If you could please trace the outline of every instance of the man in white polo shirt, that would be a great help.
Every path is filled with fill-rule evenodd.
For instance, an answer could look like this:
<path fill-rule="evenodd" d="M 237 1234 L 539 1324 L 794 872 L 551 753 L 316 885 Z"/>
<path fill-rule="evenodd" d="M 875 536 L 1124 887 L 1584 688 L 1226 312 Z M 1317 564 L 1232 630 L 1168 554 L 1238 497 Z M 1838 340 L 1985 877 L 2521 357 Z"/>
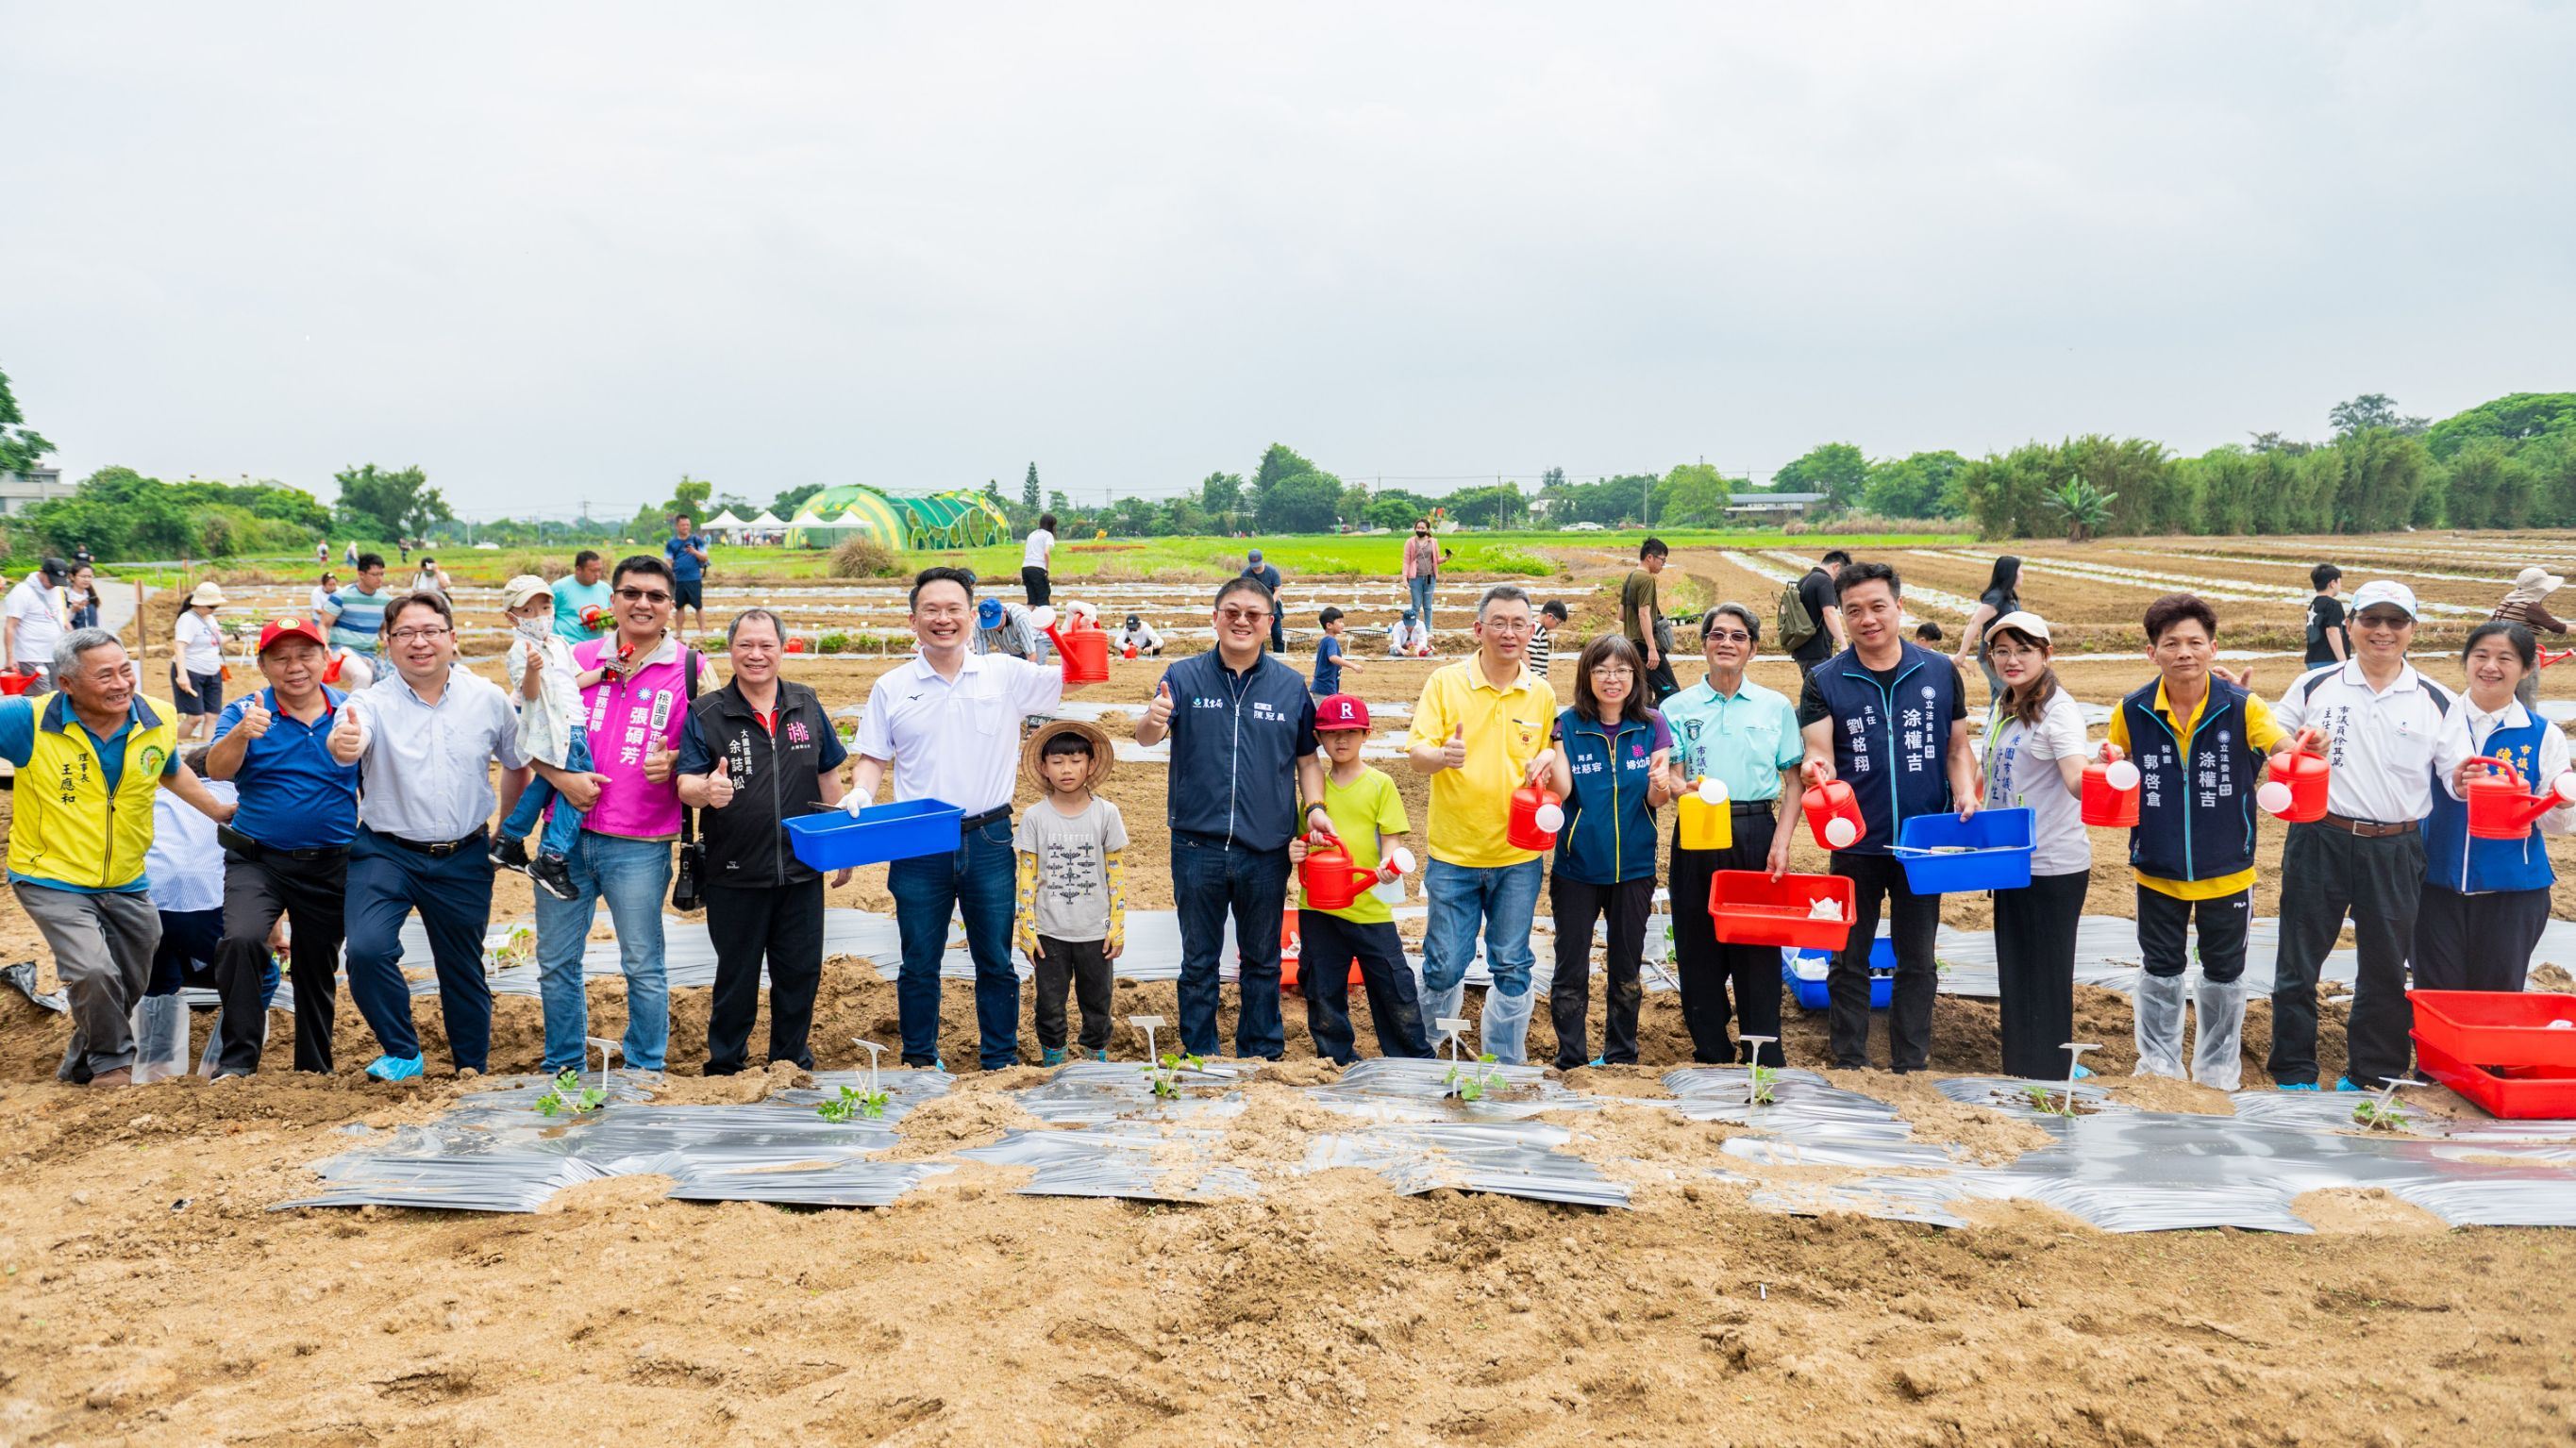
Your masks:
<path fill-rule="evenodd" d="M 2365 583 L 2351 598 L 2352 658 L 2302 674 L 2271 712 L 2282 730 L 2315 730 L 2331 765 L 2325 819 L 2291 826 L 2284 852 L 2269 1071 L 2284 1090 L 2316 1090 L 2316 989 L 2321 963 L 2335 945 L 2348 914 L 2356 930 L 2359 972 L 2349 1016 L 2347 1066 L 2337 1090 L 2375 1089 L 2384 1079 L 2408 1074 L 2412 1017 L 2404 977 L 2424 877 L 2425 847 L 2419 824 L 2431 812 L 2432 750 L 2453 697 L 2405 661 L 2415 632 L 2417 601 L 2405 585 L 2383 580 Z"/>
<path fill-rule="evenodd" d="M 963 834 L 955 852 L 892 861 L 887 872 L 902 941 L 897 1003 L 905 1064 L 939 1066 L 940 970 L 952 911 L 962 912 L 974 967 L 980 1062 L 985 1070 L 1016 1064 L 1019 982 L 1010 958 L 1016 885 L 1012 806 L 1020 764 L 1020 725 L 1025 716 L 1050 714 L 1062 700 L 1062 671 L 1001 654 L 971 651 L 977 620 L 971 572 L 936 566 L 918 574 L 911 590 L 911 622 L 920 646 L 916 659 L 881 676 L 871 689 L 854 743 L 853 809 L 872 801 L 889 767 L 894 773 L 894 800 L 935 799 L 963 810 Z"/>

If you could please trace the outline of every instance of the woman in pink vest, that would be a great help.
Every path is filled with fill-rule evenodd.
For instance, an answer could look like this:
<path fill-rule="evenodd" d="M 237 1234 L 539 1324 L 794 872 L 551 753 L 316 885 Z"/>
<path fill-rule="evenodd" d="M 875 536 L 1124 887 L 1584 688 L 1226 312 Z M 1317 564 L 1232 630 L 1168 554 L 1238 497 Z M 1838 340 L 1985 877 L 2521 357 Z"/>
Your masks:
<path fill-rule="evenodd" d="M 676 589 L 668 564 L 658 555 L 634 555 L 616 565 L 610 605 L 617 631 L 573 649 L 577 669 L 604 671 L 582 697 L 593 768 L 583 773 L 536 767 L 585 818 L 575 848 L 565 856 L 575 893 L 567 900 L 536 893 L 537 947 L 545 1031 L 544 1071 L 551 1073 L 583 1065 L 588 1022 L 582 959 L 599 900 L 608 902 L 626 984 L 626 1024 L 620 1055 L 628 1068 L 660 1072 L 665 1062 L 668 1011 L 662 918 L 682 816 L 674 768 L 692 687 L 705 662 L 669 631 Z"/>

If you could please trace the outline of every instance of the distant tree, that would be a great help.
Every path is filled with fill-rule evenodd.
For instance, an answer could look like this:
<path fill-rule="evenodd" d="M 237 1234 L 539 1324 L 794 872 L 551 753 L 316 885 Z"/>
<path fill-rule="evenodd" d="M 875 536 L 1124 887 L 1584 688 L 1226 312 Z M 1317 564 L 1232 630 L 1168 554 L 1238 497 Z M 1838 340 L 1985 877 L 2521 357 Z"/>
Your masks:
<path fill-rule="evenodd" d="M 2433 425 L 2425 436 L 2432 457 L 2445 462 L 2477 439 L 2491 439 L 2513 444 L 2560 434 L 2576 434 L 2576 393 L 2516 393 L 2476 406 Z M 0 406 L 5 406 L 5 395 L 0 395 Z"/>
<path fill-rule="evenodd" d="M 2510 442 L 2483 436 L 2472 441 L 2455 454 L 2442 481 L 2444 521 L 2454 528 L 2525 528 L 2532 523 L 2536 498 L 2535 478 L 2530 467 L 2517 457 Z"/>
<path fill-rule="evenodd" d="M 1696 463 L 1677 465 L 1655 486 L 1652 513 L 1655 526 L 1711 526 L 1721 523 L 1739 485 L 1722 476 L 1714 466 Z"/>
<path fill-rule="evenodd" d="M 1129 496 L 1118 500 L 1107 516 L 1104 525 L 1113 536 L 1142 537 L 1155 535 L 1166 517 L 1163 509 L 1153 502 L 1144 498 Z"/>
<path fill-rule="evenodd" d="M 824 485 L 819 483 L 808 483 L 785 489 L 777 494 L 770 505 L 770 510 L 782 518 L 789 518 L 810 499 L 824 490 Z"/>
<path fill-rule="evenodd" d="M 1541 495 L 1545 495 L 1552 489 L 1565 487 L 1567 480 L 1563 467 L 1551 467 L 1546 469 L 1541 481 Z"/>
<path fill-rule="evenodd" d="M 1315 464 L 1284 444 L 1273 443 L 1266 451 L 1250 483 L 1257 507 L 1258 500 L 1281 480 L 1318 472 Z"/>
<path fill-rule="evenodd" d="M 2249 434 L 2251 441 L 2247 450 L 2256 454 L 2285 453 L 2293 456 L 2302 455 L 2312 450 L 2313 444 L 2289 440 L 2276 430 Z"/>
<path fill-rule="evenodd" d="M 1946 451 L 1919 452 L 1901 460 L 1892 459 L 1871 464 L 1859 502 L 1868 512 L 1891 518 L 1926 518 L 1951 515 L 1958 503 L 1956 482 L 1967 461 L 1954 452 Z"/>
<path fill-rule="evenodd" d="M 2045 498 L 2046 506 L 2065 519 L 2069 543 L 2085 541 L 2098 533 L 2109 521 L 2111 504 L 2117 501 L 2117 493 L 2105 493 L 2078 475 Z"/>
<path fill-rule="evenodd" d="M 22 425 L 24 420 L 5 373 L 0 371 L 0 473 L 21 473 L 29 470 L 54 449 L 49 440 Z"/>
<path fill-rule="evenodd" d="M 755 516 L 761 510 L 752 501 L 736 493 L 728 491 L 709 500 L 709 511 L 711 515 L 718 512 L 731 511 L 741 516 Z M 791 516 L 790 508 L 778 508 L 777 512 L 782 517 Z"/>
<path fill-rule="evenodd" d="M 1343 496 L 1337 510 L 1339 519 L 1344 525 L 1354 527 L 1363 526 L 1367 511 L 1373 501 L 1373 496 L 1366 485 L 1355 483 L 1346 484 Z"/>
<path fill-rule="evenodd" d="M 1068 521 L 1074 511 L 1070 506 L 1064 493 L 1060 491 L 1051 491 L 1047 494 L 1045 510 L 1056 513 L 1061 523 Z"/>
<path fill-rule="evenodd" d="M 1506 484 L 1458 490 L 1439 501 L 1449 517 L 1465 527 L 1498 528 L 1511 526 L 1525 520 L 1528 499 L 1516 488 Z"/>
<path fill-rule="evenodd" d="M 1341 480 L 1329 473 L 1310 471 L 1278 479 L 1258 493 L 1256 525 L 1266 533 L 1310 533 L 1331 531 L 1335 525 L 1345 490 Z"/>
<path fill-rule="evenodd" d="M 1400 531 L 1408 530 L 1415 518 L 1425 516 L 1427 511 L 1419 499 L 1401 495 L 1380 495 L 1371 500 L 1362 514 L 1362 519 L 1368 527 Z"/>
<path fill-rule="evenodd" d="M 2418 436 L 2429 430 L 2429 418 L 2401 416 L 2393 399 L 2385 394 L 2363 394 L 2330 408 L 2329 418 L 2337 438 L 2349 437 L 2369 430 L 2380 429 L 2408 436 Z"/>
<path fill-rule="evenodd" d="M 1204 534 L 1211 531 L 1212 526 L 1206 512 L 1199 503 L 1185 495 L 1171 500 L 1163 509 L 1162 532 L 1168 536 L 1191 536 Z"/>
<path fill-rule="evenodd" d="M 1209 474 L 1201 483 L 1199 502 L 1201 508 L 1215 526 L 1229 526 L 1241 505 L 1244 480 L 1239 474 L 1217 471 Z"/>
<path fill-rule="evenodd" d="M 454 516 L 439 490 L 428 486 L 422 469 L 416 465 L 399 470 L 386 470 L 372 464 L 342 470 L 334 475 L 339 487 L 338 504 L 342 517 L 377 529 L 379 538 L 396 539 L 426 534 L 434 524 Z"/>
<path fill-rule="evenodd" d="M 662 505 L 661 512 L 667 515 L 687 514 L 694 522 L 701 521 L 712 513 L 708 503 L 714 488 L 712 482 L 693 478 L 684 473 L 674 488 L 672 497 Z"/>
<path fill-rule="evenodd" d="M 1778 470 L 1771 479 L 1771 492 L 1816 492 L 1824 495 L 1829 508 L 1848 508 L 1859 501 L 1867 480 L 1868 462 L 1858 447 L 1845 443 L 1827 443 L 1816 447 Z"/>
<path fill-rule="evenodd" d="M 1032 460 L 1028 465 L 1022 487 L 1022 505 L 1028 512 L 1035 514 L 1041 510 L 1041 484 L 1035 464 Z"/>

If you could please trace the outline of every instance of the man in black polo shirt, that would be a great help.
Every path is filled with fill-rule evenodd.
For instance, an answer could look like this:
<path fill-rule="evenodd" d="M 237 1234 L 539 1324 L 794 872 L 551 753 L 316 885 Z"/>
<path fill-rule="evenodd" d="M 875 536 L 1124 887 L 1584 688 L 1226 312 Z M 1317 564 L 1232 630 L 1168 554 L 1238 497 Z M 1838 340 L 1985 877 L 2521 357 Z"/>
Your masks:
<path fill-rule="evenodd" d="M 1238 1056 L 1278 1059 L 1285 1047 L 1279 992 L 1280 937 L 1289 871 L 1287 843 L 1301 831 L 1322 839 L 1334 838 L 1324 808 L 1313 699 L 1298 671 L 1263 651 L 1265 635 L 1276 614 L 1275 598 L 1259 580 L 1245 575 L 1220 586 L 1213 611 L 1217 647 L 1169 667 L 1134 737 L 1147 748 L 1169 735 L 1173 741 L 1168 793 L 1172 882 L 1183 946 L 1178 1003 L 1184 1049 L 1203 1056 L 1218 1055 L 1219 957 L 1227 914 L 1231 910 L 1241 963 L 1241 1002 L 1235 1043 Z"/>
<path fill-rule="evenodd" d="M 1813 633 L 1790 648 L 1791 657 L 1799 667 L 1802 685 L 1814 668 L 1848 645 L 1836 588 L 1838 571 L 1852 562 L 1849 553 L 1838 549 L 1825 552 L 1819 563 L 1793 586 L 1814 627 Z"/>

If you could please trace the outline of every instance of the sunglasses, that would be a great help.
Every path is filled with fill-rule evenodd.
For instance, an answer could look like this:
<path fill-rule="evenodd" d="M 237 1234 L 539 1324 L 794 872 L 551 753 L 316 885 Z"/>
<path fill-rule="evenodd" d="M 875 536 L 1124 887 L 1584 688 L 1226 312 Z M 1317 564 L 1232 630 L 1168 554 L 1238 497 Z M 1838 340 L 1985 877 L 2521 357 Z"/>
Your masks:
<path fill-rule="evenodd" d="M 615 590 L 616 596 L 629 602 L 640 601 L 647 601 L 655 603 L 668 603 L 673 597 L 669 592 L 657 590 L 648 590 L 631 587 L 623 587 Z"/>

